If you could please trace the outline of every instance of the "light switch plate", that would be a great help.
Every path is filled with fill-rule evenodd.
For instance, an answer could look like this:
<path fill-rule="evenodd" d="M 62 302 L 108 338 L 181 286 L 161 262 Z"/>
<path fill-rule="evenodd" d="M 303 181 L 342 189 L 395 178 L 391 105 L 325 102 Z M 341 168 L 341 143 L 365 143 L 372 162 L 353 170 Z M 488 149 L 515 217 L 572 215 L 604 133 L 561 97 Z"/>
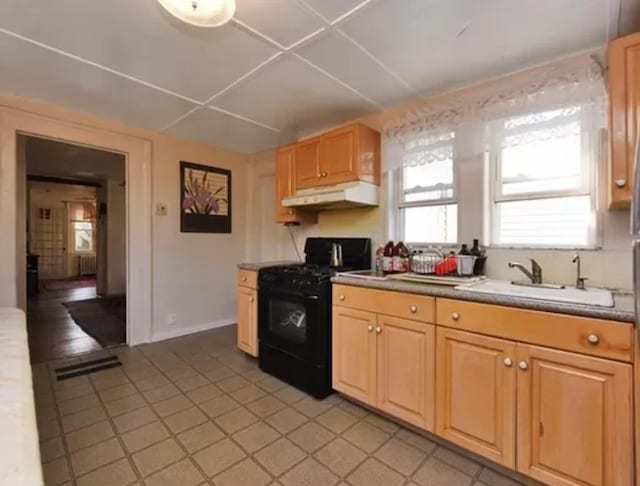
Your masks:
<path fill-rule="evenodd" d="M 163 203 L 156 203 L 156 205 L 155 212 L 156 216 L 166 216 L 167 214 L 167 205 Z"/>

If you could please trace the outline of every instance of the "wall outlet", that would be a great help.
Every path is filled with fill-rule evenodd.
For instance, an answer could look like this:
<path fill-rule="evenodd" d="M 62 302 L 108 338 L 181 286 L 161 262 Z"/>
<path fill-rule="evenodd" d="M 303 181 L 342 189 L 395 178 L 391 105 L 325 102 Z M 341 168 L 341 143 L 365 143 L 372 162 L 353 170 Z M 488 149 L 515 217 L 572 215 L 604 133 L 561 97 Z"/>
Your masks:
<path fill-rule="evenodd" d="M 156 216 L 166 216 L 167 214 L 167 205 L 163 203 L 156 203 L 155 212 Z"/>
<path fill-rule="evenodd" d="M 176 324 L 177 322 L 177 315 L 173 313 L 167 315 L 167 324 L 171 326 Z"/>

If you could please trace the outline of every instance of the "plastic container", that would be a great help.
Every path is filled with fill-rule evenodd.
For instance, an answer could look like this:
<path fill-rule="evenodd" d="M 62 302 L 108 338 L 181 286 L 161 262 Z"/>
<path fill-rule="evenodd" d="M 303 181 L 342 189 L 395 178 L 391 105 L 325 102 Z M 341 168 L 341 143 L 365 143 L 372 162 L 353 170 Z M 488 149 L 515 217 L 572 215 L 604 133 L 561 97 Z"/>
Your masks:
<path fill-rule="evenodd" d="M 456 257 L 457 261 L 457 271 L 459 276 L 474 276 L 474 267 L 477 257 L 469 255 L 459 255 Z"/>

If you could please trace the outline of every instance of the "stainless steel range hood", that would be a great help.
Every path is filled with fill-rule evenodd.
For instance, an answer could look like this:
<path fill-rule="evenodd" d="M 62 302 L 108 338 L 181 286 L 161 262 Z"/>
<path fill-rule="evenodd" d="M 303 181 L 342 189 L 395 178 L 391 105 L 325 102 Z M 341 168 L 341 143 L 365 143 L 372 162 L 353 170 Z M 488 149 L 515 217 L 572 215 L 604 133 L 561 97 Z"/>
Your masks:
<path fill-rule="evenodd" d="M 379 206 L 379 189 L 376 185 L 360 181 L 356 181 L 332 186 L 297 190 L 294 195 L 283 199 L 282 204 L 286 207 L 295 207 L 307 209 L 313 209 L 326 210 L 373 206 Z"/>

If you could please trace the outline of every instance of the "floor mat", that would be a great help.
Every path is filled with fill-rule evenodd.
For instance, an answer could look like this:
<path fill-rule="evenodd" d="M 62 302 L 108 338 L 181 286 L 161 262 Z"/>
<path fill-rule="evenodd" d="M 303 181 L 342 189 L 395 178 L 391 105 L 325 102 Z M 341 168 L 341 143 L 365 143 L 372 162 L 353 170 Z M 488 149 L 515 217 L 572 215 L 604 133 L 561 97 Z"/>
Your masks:
<path fill-rule="evenodd" d="M 49 291 L 59 290 L 63 290 L 80 288 L 96 287 L 96 282 L 95 278 L 76 278 L 74 279 L 60 279 L 44 280 L 40 281 L 40 287 L 45 290 L 51 290 Z"/>
<path fill-rule="evenodd" d="M 64 303 L 75 323 L 102 345 L 107 346 L 126 343 L 126 296 L 116 296 L 69 302 Z"/>

